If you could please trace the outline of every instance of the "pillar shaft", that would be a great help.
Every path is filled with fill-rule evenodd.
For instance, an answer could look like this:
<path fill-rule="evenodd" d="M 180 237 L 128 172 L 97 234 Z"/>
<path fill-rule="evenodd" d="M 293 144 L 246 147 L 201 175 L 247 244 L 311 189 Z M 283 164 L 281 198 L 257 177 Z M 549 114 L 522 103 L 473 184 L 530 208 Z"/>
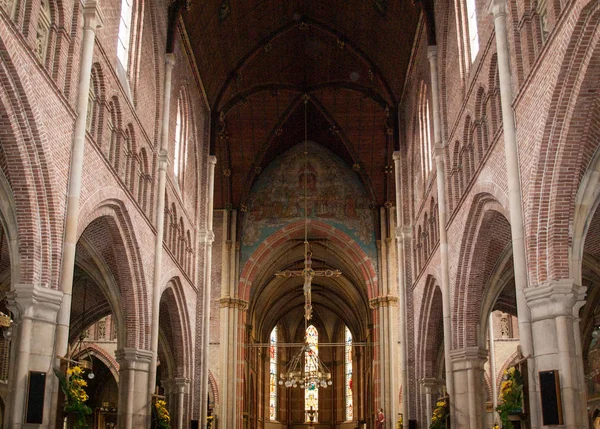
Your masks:
<path fill-rule="evenodd" d="M 53 384 L 49 381 L 55 378 L 53 371 L 54 358 L 53 351 L 54 347 L 53 340 L 56 326 L 55 322 L 63 294 L 59 291 L 49 289 L 38 285 L 26 284 L 14 284 L 12 290 L 7 294 L 8 304 L 15 317 L 15 339 L 12 347 L 16 347 L 16 353 L 13 353 L 15 366 L 9 385 L 9 392 L 8 397 L 10 401 L 7 408 L 7 426 L 13 428 L 20 428 L 24 426 L 25 411 L 29 371 L 45 372 L 47 377 L 46 390 L 44 398 L 44 413 L 41 428 L 49 428 L 53 422 L 51 413 L 47 412 L 50 408 L 52 396 L 51 392 Z"/>
<path fill-rule="evenodd" d="M 146 427 L 148 423 L 150 413 L 148 399 L 150 395 L 148 391 L 149 382 L 148 384 L 149 371 L 151 364 L 152 352 L 148 350 L 143 350 L 132 348 L 124 348 L 115 351 L 116 358 L 119 364 L 119 386 L 118 427 L 125 429 L 135 429 Z"/>
<path fill-rule="evenodd" d="M 400 367 L 399 379 L 401 383 L 402 398 L 399 411 L 403 416 L 404 421 L 408 422 L 410 417 L 409 412 L 409 397 L 407 361 L 408 350 L 407 343 L 407 323 L 406 300 L 406 267 L 404 249 L 404 241 L 406 237 L 403 230 L 402 209 L 403 205 L 401 189 L 402 189 L 401 171 L 401 156 L 400 152 L 394 152 L 393 157 L 394 163 L 396 198 L 396 243 L 398 266 L 397 274 L 398 280 L 398 306 L 400 325 L 398 333 L 398 340 L 400 344 L 399 369 Z"/>
<path fill-rule="evenodd" d="M 449 353 L 452 360 L 452 369 L 455 388 L 454 397 L 449 399 L 454 402 L 454 407 L 455 415 L 453 428 L 460 429 L 482 429 L 484 426 L 485 399 L 484 364 L 487 359 L 487 350 L 476 347 L 468 347 L 461 349 L 454 349 Z"/>
<path fill-rule="evenodd" d="M 55 342 L 56 356 L 66 356 L 68 349 L 68 343 L 75 257 L 81 188 L 86 131 L 86 121 L 88 113 L 88 102 L 96 31 L 103 26 L 103 17 L 99 4 L 96 0 L 87 0 L 83 8 L 83 30 L 77 99 L 75 108 L 76 116 L 73 132 L 66 209 L 65 231 L 63 241 L 63 252 L 60 273 L 60 289 L 63 293 L 63 300 L 57 318 L 57 324 Z M 54 418 L 56 416 L 59 386 L 57 380 L 53 380 L 51 413 Z"/>
<path fill-rule="evenodd" d="M 163 107 L 161 130 L 160 147 L 158 157 L 158 182 L 156 216 L 156 228 L 153 281 L 151 327 L 151 350 L 152 354 L 151 359 L 150 370 L 148 378 L 148 390 L 149 394 L 153 394 L 156 384 L 156 369 L 158 350 L 159 322 L 159 314 L 162 280 L 162 269 L 164 226 L 165 195 L 166 181 L 166 172 L 168 164 L 168 130 L 170 114 L 171 94 L 171 77 L 174 64 L 174 55 L 167 53 L 165 57 L 165 69 Z"/>
<path fill-rule="evenodd" d="M 523 355 L 528 358 L 528 378 L 530 389 L 530 419 L 532 429 L 538 428 L 540 424 L 539 407 L 537 397 L 532 389 L 536 389 L 537 382 L 534 371 L 532 335 L 529 310 L 526 303 L 524 292 L 528 285 L 527 271 L 526 250 L 524 238 L 524 226 L 521 189 L 519 160 L 514 111 L 512 107 L 513 95 L 510 66 L 510 54 L 508 44 L 506 14 L 506 0 L 491 0 L 489 9 L 494 18 L 494 24 L 497 52 L 504 142 L 509 204 L 516 295 L 520 343 Z"/>
<path fill-rule="evenodd" d="M 533 288 L 528 289 L 525 294 L 531 313 L 531 325 L 533 333 L 536 371 L 558 370 L 564 423 L 564 428 L 578 428 L 586 426 L 585 409 L 585 402 L 581 402 L 582 394 L 585 388 L 579 368 L 583 366 L 581 355 L 577 353 L 576 343 L 579 339 L 579 310 L 584 305 L 586 288 L 577 285 L 570 279 L 551 281 Z"/>
<path fill-rule="evenodd" d="M 203 319 L 201 323 L 202 335 L 202 350 L 200 374 L 200 385 L 199 400 L 201 405 L 199 418 L 201 427 L 205 427 L 208 408 L 207 400 L 208 394 L 208 369 L 209 363 L 208 359 L 209 351 L 210 325 L 211 297 L 212 265 L 212 243 L 214 242 L 213 221 L 213 214 L 214 206 L 213 202 L 214 186 L 214 176 L 216 161 L 216 157 L 210 156 L 208 160 L 207 207 L 206 233 L 199 239 L 204 247 L 204 257 L 205 261 L 204 265 L 203 282 L 201 289 L 203 293 L 201 305 L 203 310 Z"/>
<path fill-rule="evenodd" d="M 450 399 L 451 422 L 454 414 L 452 397 L 453 399 L 454 389 L 452 373 L 452 367 L 449 353 L 452 348 L 452 335 L 450 282 L 448 256 L 448 243 L 446 226 L 447 222 L 447 212 L 444 149 L 444 144 L 442 140 L 441 120 L 439 94 L 437 50 L 437 46 L 429 46 L 428 51 L 428 56 L 430 67 L 434 137 L 438 206 L 439 232 L 439 245 L 441 269 L 441 283 L 444 343 L 444 353 L 446 377 L 446 388 Z"/>

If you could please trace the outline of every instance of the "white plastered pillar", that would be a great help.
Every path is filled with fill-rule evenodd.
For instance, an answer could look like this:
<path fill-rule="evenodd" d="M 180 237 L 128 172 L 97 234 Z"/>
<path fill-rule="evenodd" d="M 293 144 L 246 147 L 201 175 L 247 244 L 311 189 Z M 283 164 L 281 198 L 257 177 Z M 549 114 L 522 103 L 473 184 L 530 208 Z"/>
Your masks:
<path fill-rule="evenodd" d="M 17 350 L 12 354 L 15 367 L 9 385 L 8 396 L 10 400 L 5 420 L 8 427 L 18 429 L 28 425 L 24 424 L 29 371 L 46 372 L 46 385 L 43 410 L 43 420 L 41 425 L 36 425 L 37 428 L 50 428 L 53 424 L 52 416 L 50 412 L 52 385 L 51 381 L 55 378 L 53 371 L 54 360 L 54 337 L 56 326 L 55 322 L 63 296 L 62 292 L 31 284 L 14 284 L 12 289 L 7 295 L 8 305 L 14 316 L 14 341 L 12 345 Z"/>
<path fill-rule="evenodd" d="M 460 429 L 481 429 L 484 427 L 485 409 L 485 396 L 484 365 L 487 360 L 488 350 L 477 347 L 467 347 L 460 349 L 455 349 L 450 352 L 455 389 L 454 392 L 454 424 L 453 428 Z"/>
<path fill-rule="evenodd" d="M 443 318 L 444 348 L 444 357 L 446 377 L 446 387 L 450 400 L 450 418 L 453 423 L 454 410 L 453 401 L 454 390 L 451 361 L 449 352 L 452 348 L 452 328 L 450 282 L 448 255 L 449 250 L 446 226 L 447 220 L 446 185 L 444 151 L 444 143 L 442 139 L 438 71 L 437 46 L 429 46 L 428 51 L 428 56 L 430 67 L 434 137 L 434 148 L 436 171 L 438 206 L 439 234 L 439 244 L 441 271 L 442 308 Z"/>
<path fill-rule="evenodd" d="M 489 6 L 489 12 L 493 15 L 497 53 L 505 155 L 508 191 L 511 233 L 514 269 L 515 286 L 520 342 L 522 353 L 527 359 L 529 390 L 529 401 L 530 421 L 532 429 L 540 428 L 540 414 L 539 397 L 536 393 L 538 383 L 534 368 L 533 357 L 534 353 L 530 313 L 525 296 L 525 291 L 528 286 L 528 279 L 525 241 L 524 234 L 524 219 L 522 202 L 520 172 L 515 116 L 512 105 L 513 97 L 507 29 L 507 17 L 506 0 L 491 0 Z"/>
<path fill-rule="evenodd" d="M 559 374 L 560 391 L 564 424 L 564 428 L 572 429 L 587 427 L 587 422 L 582 419 L 583 414 L 581 407 L 585 405 L 580 402 L 582 383 L 579 369 L 583 364 L 581 355 L 577 355 L 579 336 L 579 311 L 585 303 L 585 287 L 577 285 L 570 279 L 553 280 L 525 291 L 525 295 L 531 311 L 531 324 L 534 344 L 536 374 L 540 371 L 558 370 Z M 540 397 L 536 395 L 538 402 Z"/>
<path fill-rule="evenodd" d="M 149 419 L 148 386 L 149 371 L 152 359 L 152 353 L 147 350 L 126 347 L 115 351 L 116 360 L 119 364 L 119 393 L 118 416 L 118 427 L 125 429 L 136 429 L 146 427 Z"/>
<path fill-rule="evenodd" d="M 88 104 L 96 31 L 103 26 L 103 17 L 98 0 L 86 0 L 83 9 L 83 32 L 81 44 L 80 65 L 77 97 L 75 109 L 76 117 L 73 132 L 67 196 L 63 244 L 59 286 L 64 295 L 57 318 L 57 322 L 55 342 L 55 353 L 59 356 L 67 355 L 70 324 L 70 318 L 77 235 L 85 143 L 86 139 L 86 121 L 88 113 Z M 57 411 L 59 384 L 57 379 L 50 383 L 53 387 L 52 391 L 51 420 L 55 420 Z M 60 362 L 56 361 L 58 367 Z"/>

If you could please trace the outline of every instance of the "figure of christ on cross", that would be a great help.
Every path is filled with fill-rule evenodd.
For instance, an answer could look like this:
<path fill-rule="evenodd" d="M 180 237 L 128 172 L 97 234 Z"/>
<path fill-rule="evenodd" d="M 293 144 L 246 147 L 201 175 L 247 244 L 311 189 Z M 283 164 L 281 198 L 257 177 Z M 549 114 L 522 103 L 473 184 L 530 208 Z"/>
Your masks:
<path fill-rule="evenodd" d="M 281 277 L 304 277 L 304 284 L 303 289 L 305 297 L 305 319 L 309 321 L 312 317 L 312 312 L 311 289 L 312 281 L 314 277 L 329 277 L 342 275 L 340 270 L 316 270 L 312 269 L 312 253 L 309 248 L 309 243 L 305 240 L 305 259 L 304 264 L 305 266 L 303 270 L 288 270 L 275 273 L 276 276 Z"/>

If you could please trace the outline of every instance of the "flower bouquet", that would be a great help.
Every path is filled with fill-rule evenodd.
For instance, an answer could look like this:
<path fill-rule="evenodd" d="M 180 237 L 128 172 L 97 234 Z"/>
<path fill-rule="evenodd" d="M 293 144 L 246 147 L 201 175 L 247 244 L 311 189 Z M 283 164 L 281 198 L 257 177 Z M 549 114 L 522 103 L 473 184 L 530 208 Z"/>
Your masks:
<path fill-rule="evenodd" d="M 59 380 L 60 385 L 65 397 L 65 411 L 74 416 L 74 429 L 86 429 L 89 427 L 87 423 L 87 416 L 93 412 L 85 403 L 89 398 L 85 390 L 87 383 L 82 377 L 82 369 L 78 366 L 74 366 L 67 369 L 66 375 L 55 369 L 54 371 Z"/>
<path fill-rule="evenodd" d="M 446 419 L 449 414 L 449 405 L 448 398 L 446 397 L 440 399 L 436 404 L 436 408 L 434 409 L 429 429 L 442 429 L 446 427 Z"/>
<path fill-rule="evenodd" d="M 154 403 L 154 408 L 156 413 L 156 417 L 157 425 L 159 429 L 170 429 L 170 417 L 169 412 L 167 408 L 166 401 L 161 399 L 157 399 Z"/>
<path fill-rule="evenodd" d="M 513 425 L 508 416 L 512 414 L 518 414 L 522 412 L 523 394 L 523 380 L 520 371 L 513 366 L 504 372 L 504 378 L 501 387 L 500 397 L 502 404 L 497 407 L 496 410 L 499 414 L 502 424 L 502 429 L 512 429 Z"/>

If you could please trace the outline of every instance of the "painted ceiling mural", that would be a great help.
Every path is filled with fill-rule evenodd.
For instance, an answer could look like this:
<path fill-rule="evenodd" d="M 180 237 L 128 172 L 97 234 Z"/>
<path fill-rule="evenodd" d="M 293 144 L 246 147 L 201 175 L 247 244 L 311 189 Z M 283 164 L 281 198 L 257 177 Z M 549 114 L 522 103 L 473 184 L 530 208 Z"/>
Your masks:
<path fill-rule="evenodd" d="M 284 153 L 269 165 L 261 174 L 253 186 L 247 204 L 247 210 L 244 217 L 241 256 L 243 265 L 262 241 L 286 225 L 303 219 L 305 210 L 304 193 L 304 179 L 306 174 L 308 217 L 327 223 L 343 231 L 356 241 L 363 250 L 372 260 L 376 260 L 376 250 L 373 214 L 369 207 L 368 195 L 356 173 L 339 158 L 330 151 L 311 141 L 307 144 L 308 152 L 308 163 L 304 155 L 304 144 L 298 144 Z"/>

